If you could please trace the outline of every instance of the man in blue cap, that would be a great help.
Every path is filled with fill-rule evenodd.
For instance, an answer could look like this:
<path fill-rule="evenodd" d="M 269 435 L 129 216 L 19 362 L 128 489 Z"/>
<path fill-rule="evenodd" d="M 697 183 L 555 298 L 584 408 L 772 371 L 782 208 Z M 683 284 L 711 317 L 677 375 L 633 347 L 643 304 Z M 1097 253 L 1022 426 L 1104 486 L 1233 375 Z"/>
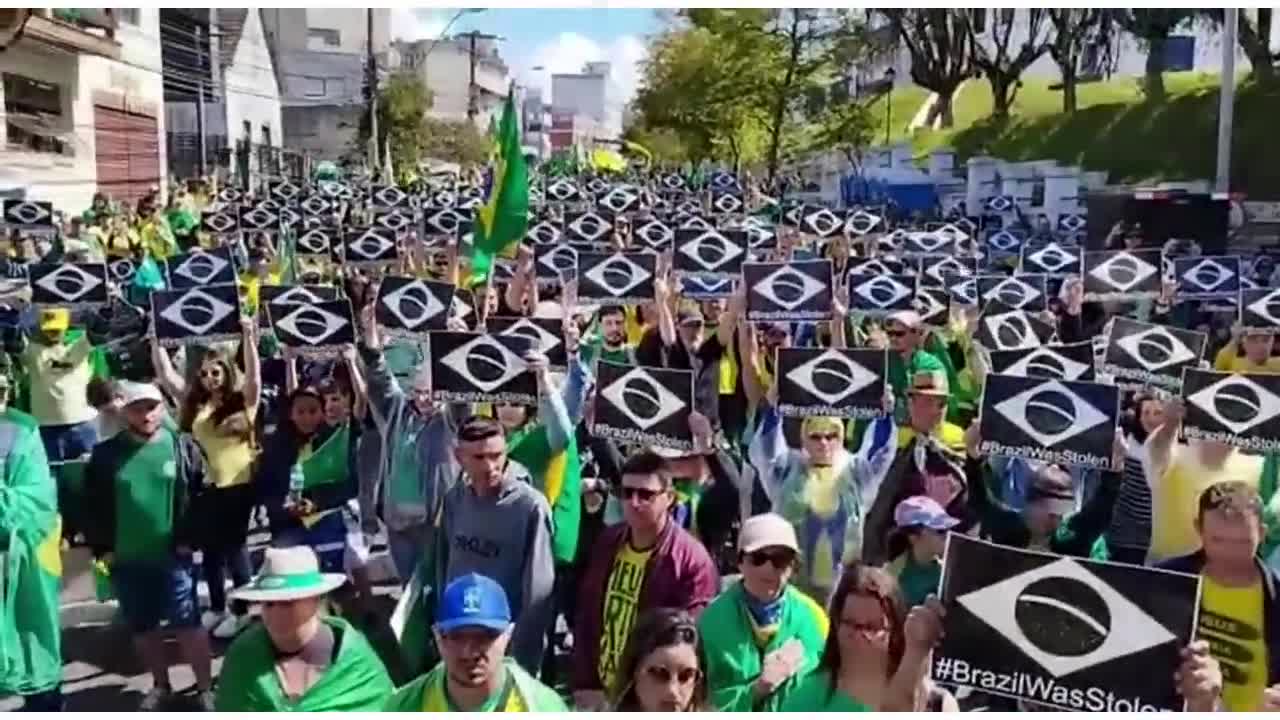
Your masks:
<path fill-rule="evenodd" d="M 555 691 L 541 683 L 506 655 L 513 628 L 512 617 L 505 590 L 493 579 L 473 573 L 460 576 L 448 584 L 438 602 L 434 633 L 442 660 L 434 669 L 396 692 L 384 710 L 394 712 L 568 712 L 565 702 Z"/>

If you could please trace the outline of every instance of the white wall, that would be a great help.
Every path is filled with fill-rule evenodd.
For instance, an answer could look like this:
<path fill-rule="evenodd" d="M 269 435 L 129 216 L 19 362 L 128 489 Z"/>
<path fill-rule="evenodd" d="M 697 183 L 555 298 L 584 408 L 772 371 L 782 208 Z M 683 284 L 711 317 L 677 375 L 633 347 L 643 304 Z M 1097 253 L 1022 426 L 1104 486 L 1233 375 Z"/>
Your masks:
<path fill-rule="evenodd" d="M 470 56 L 468 48 L 450 43 L 441 43 L 434 48 L 425 62 L 418 70 L 434 99 L 428 115 L 447 120 L 466 120 L 469 101 Z M 499 110 L 506 95 L 510 75 L 500 71 L 496 65 L 483 62 L 476 62 L 476 83 L 484 92 L 479 93 L 478 104 L 477 126 L 483 129 L 488 127 L 489 117 Z"/>
<path fill-rule="evenodd" d="M 335 52 L 362 53 L 367 51 L 366 38 L 368 31 L 368 21 L 367 10 L 363 8 L 307 8 L 306 13 L 306 21 L 307 29 L 334 29 L 340 32 L 340 45 L 335 47 L 325 45 L 307 38 L 306 49 Z M 388 48 L 390 40 L 390 10 L 386 8 L 374 8 L 373 13 L 373 39 L 375 52 L 382 52 Z"/>
<path fill-rule="evenodd" d="M 158 127 L 160 178 L 167 177 L 160 47 L 159 9 L 139 8 L 139 26 L 121 24 L 115 35 L 121 46 L 121 61 L 90 55 L 64 52 L 29 40 L 21 40 L 0 55 L 0 70 L 58 84 L 62 87 L 64 124 L 72 134 L 73 156 L 29 152 L 9 149 L 0 142 L 0 187 L 27 187 L 29 199 L 52 200 L 56 207 L 70 213 L 78 213 L 88 206 L 97 186 L 94 125 L 94 90 L 107 91 L 123 97 L 128 103 L 149 106 L 148 114 L 154 112 Z"/>
<path fill-rule="evenodd" d="M 262 136 L 261 129 L 264 125 L 271 129 L 272 145 L 280 147 L 284 135 L 279 87 L 266 44 L 259 11 L 251 8 L 246 17 L 241 36 L 230 66 L 223 69 L 226 94 L 227 127 L 230 141 L 243 139 L 243 122 L 248 121 L 252 127 L 252 141 L 260 144 Z"/>

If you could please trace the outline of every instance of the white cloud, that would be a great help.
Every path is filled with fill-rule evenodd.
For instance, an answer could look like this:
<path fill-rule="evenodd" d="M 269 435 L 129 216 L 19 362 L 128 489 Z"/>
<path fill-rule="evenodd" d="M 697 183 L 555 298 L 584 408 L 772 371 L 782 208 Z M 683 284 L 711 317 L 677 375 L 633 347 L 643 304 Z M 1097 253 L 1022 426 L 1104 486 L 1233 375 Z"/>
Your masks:
<path fill-rule="evenodd" d="M 427 38 L 434 38 L 440 35 L 454 10 L 445 9 L 398 7 L 392 7 L 390 17 L 391 35 L 393 39 L 411 41 Z"/>
<path fill-rule="evenodd" d="M 582 72 L 585 63 L 602 61 L 610 63 L 609 105 L 611 111 L 621 113 L 623 106 L 634 97 L 639 79 L 638 63 L 646 57 L 646 46 L 639 36 L 623 34 L 604 45 L 577 33 L 563 31 L 553 40 L 538 46 L 525 66 L 520 69 L 516 77 L 532 86 L 544 88 L 544 100 L 555 101 L 551 96 L 551 75 Z M 542 70 L 534 71 L 540 65 Z"/>

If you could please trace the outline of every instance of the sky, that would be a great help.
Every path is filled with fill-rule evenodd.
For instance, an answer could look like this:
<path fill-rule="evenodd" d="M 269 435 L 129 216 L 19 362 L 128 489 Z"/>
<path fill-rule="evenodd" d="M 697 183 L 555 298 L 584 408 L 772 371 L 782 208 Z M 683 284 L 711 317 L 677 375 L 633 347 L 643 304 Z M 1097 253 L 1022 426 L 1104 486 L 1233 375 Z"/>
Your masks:
<path fill-rule="evenodd" d="M 646 37 L 659 31 L 663 23 L 656 10 L 627 8 L 531 9 L 494 8 L 473 14 L 464 14 L 447 30 L 450 35 L 473 30 L 500 36 L 500 53 L 511 69 L 513 80 L 524 85 L 543 88 L 544 100 L 550 100 L 550 75 L 554 73 L 581 72 L 584 63 L 591 61 L 609 61 L 619 106 L 633 98 L 638 78 L 637 64 L 645 55 Z M 433 8 L 396 8 L 391 11 L 392 38 L 411 40 L 437 37 L 457 13 L 457 9 Z"/>

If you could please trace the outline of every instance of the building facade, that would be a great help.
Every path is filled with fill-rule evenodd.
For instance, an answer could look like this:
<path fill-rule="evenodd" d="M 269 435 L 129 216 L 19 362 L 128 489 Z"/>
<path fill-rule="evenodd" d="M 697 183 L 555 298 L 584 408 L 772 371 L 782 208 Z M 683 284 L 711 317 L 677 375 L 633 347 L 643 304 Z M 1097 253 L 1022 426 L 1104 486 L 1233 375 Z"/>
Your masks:
<path fill-rule="evenodd" d="M 622 134 L 622 118 L 621 103 L 613 86 L 610 62 L 590 62 L 585 65 L 582 74 L 552 74 L 551 102 L 553 115 L 582 117 L 586 120 L 575 120 L 575 125 L 585 127 L 588 120 L 591 127 L 592 139 L 617 139 Z"/>
<path fill-rule="evenodd" d="M 375 59 L 381 71 L 388 67 L 390 58 L 390 10 L 353 8 L 274 8 L 261 11 L 267 43 L 273 55 L 281 94 L 283 138 L 286 146 L 310 153 L 316 160 L 332 160 L 363 155 L 355 146 L 361 118 L 366 111 L 365 87 L 368 77 L 368 51 L 371 40 Z M 372 18 L 372 34 L 368 31 Z"/>
<path fill-rule="evenodd" d="M 7 43 L 0 57 L 3 102 L 0 123 L 0 189 L 10 195 L 49 201 L 64 212 L 77 213 L 87 208 L 98 189 L 122 201 L 136 201 L 167 178 L 163 108 L 164 98 L 160 51 L 160 16 L 157 8 L 126 9 L 0 9 L 0 26 Z"/>
<path fill-rule="evenodd" d="M 475 125 L 482 130 L 487 128 L 491 118 L 500 113 L 510 88 L 511 76 L 494 40 L 483 36 L 472 37 L 466 34 L 447 39 L 425 39 L 392 43 L 398 57 L 399 70 L 415 73 L 431 93 L 432 103 L 428 115 L 442 120 L 459 121 L 467 119 L 471 100 L 471 71 L 474 54 L 476 110 Z"/>

